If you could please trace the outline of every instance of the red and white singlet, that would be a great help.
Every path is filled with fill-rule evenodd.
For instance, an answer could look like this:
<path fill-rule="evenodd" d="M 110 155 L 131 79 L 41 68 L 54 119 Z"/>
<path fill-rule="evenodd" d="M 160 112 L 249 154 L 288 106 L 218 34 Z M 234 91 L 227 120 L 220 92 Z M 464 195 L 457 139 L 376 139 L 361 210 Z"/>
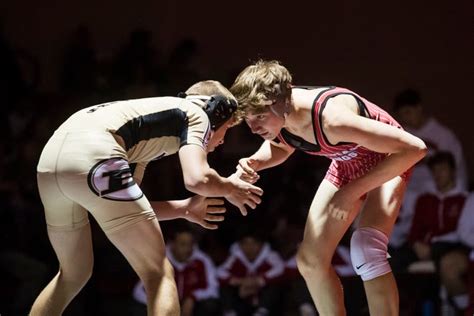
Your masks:
<path fill-rule="evenodd" d="M 400 128 L 402 127 L 396 120 L 385 111 L 376 105 L 347 89 L 338 87 L 327 87 L 318 94 L 313 102 L 312 111 L 313 130 L 317 144 L 310 143 L 300 137 L 292 134 L 283 128 L 277 138 L 289 146 L 303 151 L 309 154 L 324 156 L 332 160 L 327 172 L 325 178 L 336 186 L 340 187 L 361 176 L 369 171 L 389 154 L 375 152 L 357 144 L 353 143 L 339 143 L 334 145 L 330 144 L 323 131 L 321 121 L 322 113 L 329 99 L 338 95 L 345 94 L 351 95 L 357 100 L 360 115 Z M 410 170 L 407 171 L 400 176 L 408 181 Z M 297 88 L 313 89 L 318 87 L 293 87 Z"/>

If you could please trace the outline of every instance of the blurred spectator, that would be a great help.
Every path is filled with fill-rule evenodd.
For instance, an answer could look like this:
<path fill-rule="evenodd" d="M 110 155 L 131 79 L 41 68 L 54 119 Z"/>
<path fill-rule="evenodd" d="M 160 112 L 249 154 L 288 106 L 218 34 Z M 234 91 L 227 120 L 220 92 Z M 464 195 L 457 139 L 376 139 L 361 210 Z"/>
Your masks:
<path fill-rule="evenodd" d="M 174 236 L 167 247 L 167 256 L 174 268 L 176 281 L 181 308 L 181 316 L 221 316 L 218 298 L 219 288 L 216 273 L 216 269 L 212 261 L 209 256 L 200 250 L 196 244 L 195 239 L 191 230 L 185 227 L 181 227 L 174 232 Z M 134 298 L 141 303 L 146 304 L 146 296 L 143 285 L 140 281 L 136 286 L 134 290 Z M 142 310 L 146 315 L 146 308 Z"/>
<path fill-rule="evenodd" d="M 14 104 L 21 95 L 25 93 L 27 88 L 27 84 L 23 78 L 18 58 L 15 51 L 4 35 L 3 28 L 0 20 L 0 97 L 2 101 L 0 109 L 0 118 L 12 108 L 12 104 Z"/>
<path fill-rule="evenodd" d="M 474 250 L 471 250 L 469 258 L 470 259 L 469 264 L 468 280 L 469 292 L 469 306 L 467 310 L 466 311 L 465 316 L 470 316 L 474 315 Z"/>
<path fill-rule="evenodd" d="M 461 242 L 466 245 L 470 248 L 469 259 L 469 264 L 467 276 L 467 281 L 469 296 L 469 306 L 466 310 L 465 316 L 470 316 L 474 315 L 474 222 L 472 219 L 472 214 L 474 211 L 474 194 L 470 194 L 469 198 L 466 202 L 465 208 L 459 222 L 459 227 L 458 229 Z"/>
<path fill-rule="evenodd" d="M 199 48 L 197 41 L 192 38 L 185 38 L 178 42 L 171 52 L 168 61 L 166 68 L 165 83 L 160 90 L 161 94 L 168 95 L 175 95 L 181 91 L 185 87 L 189 86 L 193 83 L 203 79 L 202 74 L 200 73 L 198 56 Z"/>
<path fill-rule="evenodd" d="M 284 269 L 284 263 L 278 253 L 272 250 L 269 244 L 263 240 L 255 228 L 247 226 L 242 231 L 238 241 L 230 246 L 230 254 L 226 261 L 218 268 L 218 276 L 221 282 L 221 298 L 225 316 L 251 316 L 277 315 L 281 310 L 281 289 L 279 285 Z"/>
<path fill-rule="evenodd" d="M 447 151 L 453 154 L 457 168 L 456 177 L 457 184 L 463 189 L 467 189 L 468 177 L 465 160 L 461 144 L 457 137 L 450 129 L 439 122 L 433 117 L 428 115 L 424 110 L 419 92 L 412 89 L 408 89 L 400 92 L 395 98 L 394 109 L 398 120 L 407 131 L 420 138 L 424 141 L 428 148 L 428 153 L 424 161 L 438 151 Z M 408 186 L 408 191 L 415 191 L 422 192 L 434 188 L 434 182 L 428 169 L 425 163 L 422 161 L 415 167 Z"/>
<path fill-rule="evenodd" d="M 433 260 L 441 283 L 440 296 L 444 310 L 452 309 L 459 311 L 467 307 L 468 302 L 466 273 L 468 268 L 468 249 L 474 245 L 474 194 L 469 194 L 460 186 L 456 184 L 456 171 L 454 157 L 448 152 L 438 152 L 427 161 L 436 185 L 436 191 L 431 192 L 420 195 L 416 202 L 411 229 L 407 239 L 412 255 L 412 261 L 422 261 Z"/>
<path fill-rule="evenodd" d="M 93 93 L 96 89 L 98 85 L 98 65 L 95 47 L 90 31 L 85 25 L 79 25 L 73 32 L 68 44 L 65 50 L 63 58 L 63 64 L 61 72 L 61 89 L 67 93 L 80 94 L 80 95 Z"/>
<path fill-rule="evenodd" d="M 153 45 L 153 34 L 150 30 L 138 28 L 131 32 L 128 43 L 120 50 L 115 67 L 115 79 L 117 87 L 123 89 L 124 94 L 123 98 L 141 98 L 157 95 L 156 85 L 160 72 L 158 62 L 158 52 Z M 187 87 L 185 84 L 183 87 Z"/>

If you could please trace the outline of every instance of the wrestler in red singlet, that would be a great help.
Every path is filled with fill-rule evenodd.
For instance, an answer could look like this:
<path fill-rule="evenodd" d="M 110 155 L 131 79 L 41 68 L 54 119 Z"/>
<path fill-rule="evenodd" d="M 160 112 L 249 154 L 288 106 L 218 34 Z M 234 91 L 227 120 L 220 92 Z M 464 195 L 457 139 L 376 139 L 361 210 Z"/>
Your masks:
<path fill-rule="evenodd" d="M 324 156 L 332 160 L 332 162 L 324 178 L 338 187 L 342 186 L 366 173 L 381 161 L 388 154 L 378 153 L 353 143 L 348 143 L 330 144 L 322 129 L 321 116 L 327 102 L 331 98 L 341 94 L 348 94 L 353 96 L 357 100 L 360 115 L 400 128 L 400 124 L 391 116 L 385 111 L 376 105 L 353 92 L 347 89 L 338 87 L 327 87 L 316 96 L 312 107 L 313 119 L 313 128 L 317 144 L 313 144 L 306 141 L 300 137 L 292 134 L 283 128 L 277 138 L 289 146 L 303 151 L 309 154 Z M 297 86 L 293 88 L 299 88 L 312 89 L 321 87 L 305 87 Z M 401 176 L 406 180 L 409 174 L 409 170 Z"/>

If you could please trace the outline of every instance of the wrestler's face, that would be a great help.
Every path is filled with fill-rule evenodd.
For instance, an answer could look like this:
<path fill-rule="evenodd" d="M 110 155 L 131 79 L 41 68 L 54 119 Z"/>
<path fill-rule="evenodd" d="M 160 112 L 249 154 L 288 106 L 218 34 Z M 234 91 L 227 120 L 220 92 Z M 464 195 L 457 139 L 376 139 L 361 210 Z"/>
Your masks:
<path fill-rule="evenodd" d="M 233 122 L 231 118 L 230 120 L 225 123 L 215 131 L 212 131 L 211 137 L 210 137 L 207 148 L 207 152 L 212 152 L 220 145 L 224 143 L 224 138 L 226 133 L 229 128 L 233 126 Z"/>
<path fill-rule="evenodd" d="M 273 140 L 280 132 L 281 128 L 283 128 L 285 121 L 283 117 L 276 114 L 268 108 L 263 112 L 255 113 L 250 113 L 246 115 L 245 120 L 247 124 L 253 133 L 258 135 L 267 140 Z"/>
<path fill-rule="evenodd" d="M 176 260 L 180 262 L 184 262 L 188 260 L 192 254 L 193 249 L 194 245 L 194 239 L 192 234 L 188 232 L 179 232 L 175 237 L 171 244 L 171 251 Z"/>

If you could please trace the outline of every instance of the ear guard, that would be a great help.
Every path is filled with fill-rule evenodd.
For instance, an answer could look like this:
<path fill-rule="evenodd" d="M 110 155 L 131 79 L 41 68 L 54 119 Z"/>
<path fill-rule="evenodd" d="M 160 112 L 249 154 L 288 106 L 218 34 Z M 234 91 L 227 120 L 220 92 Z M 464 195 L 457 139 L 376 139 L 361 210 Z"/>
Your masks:
<path fill-rule="evenodd" d="M 206 113 L 210 121 L 211 127 L 212 130 L 216 130 L 232 117 L 233 113 L 237 110 L 237 102 L 234 100 L 221 95 L 203 96 L 205 95 L 187 95 L 181 91 L 178 95 L 179 97 L 188 99 L 192 101 L 196 101 L 203 105 L 203 109 Z"/>

